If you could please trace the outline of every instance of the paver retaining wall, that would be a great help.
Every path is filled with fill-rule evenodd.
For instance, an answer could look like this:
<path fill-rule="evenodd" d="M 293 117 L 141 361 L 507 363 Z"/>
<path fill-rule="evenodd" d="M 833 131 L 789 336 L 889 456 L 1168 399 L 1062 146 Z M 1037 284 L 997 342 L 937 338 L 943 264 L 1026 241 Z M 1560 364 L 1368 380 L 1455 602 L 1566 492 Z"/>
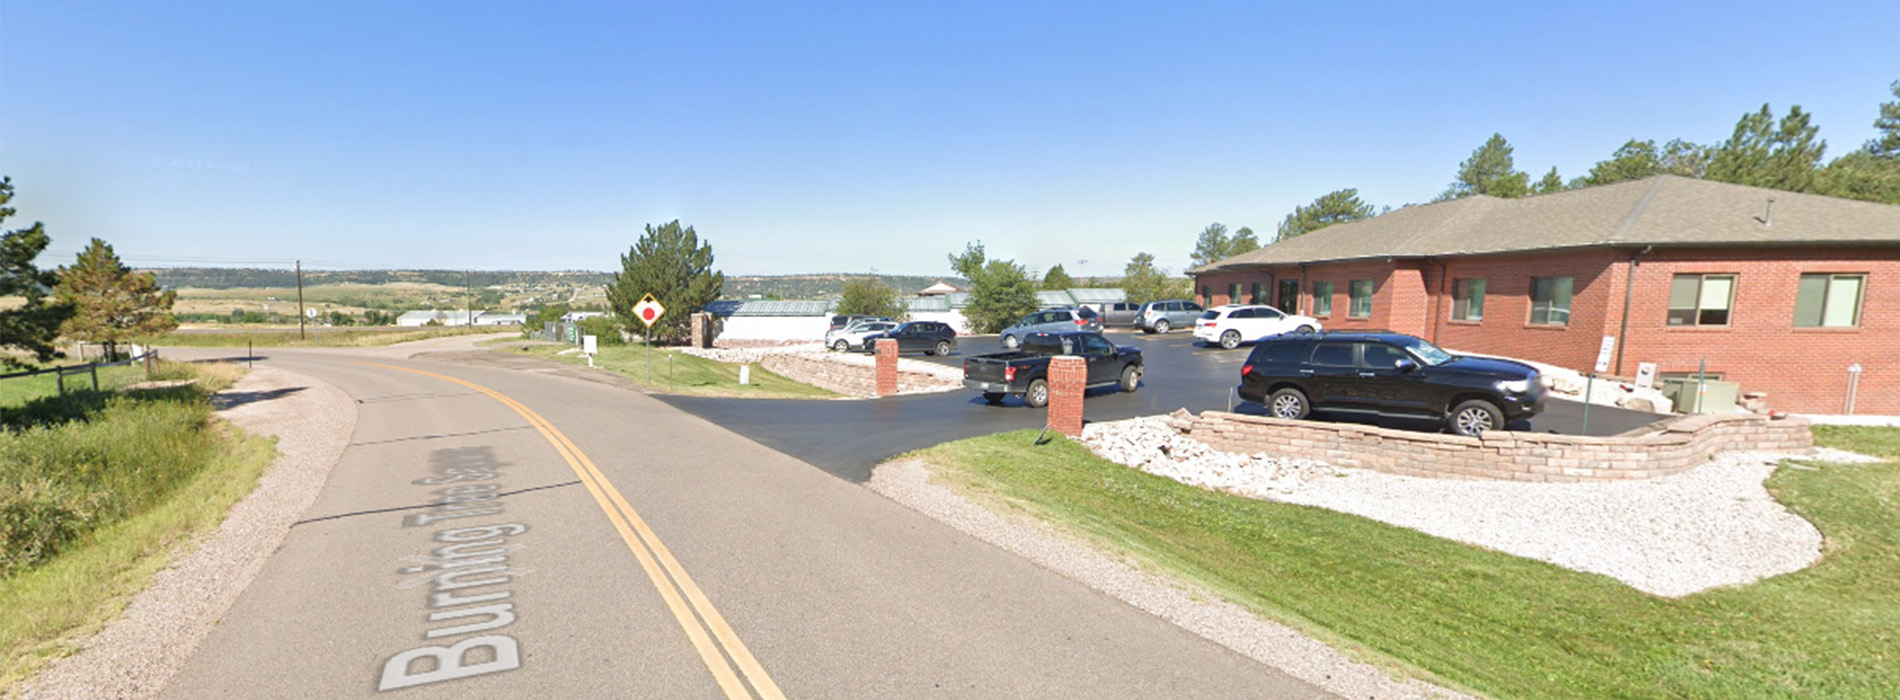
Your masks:
<path fill-rule="evenodd" d="M 859 397 L 874 397 L 876 393 L 875 371 L 873 365 L 868 363 L 861 365 L 847 362 L 849 358 L 827 355 L 811 355 L 791 353 L 772 353 L 764 356 L 759 362 L 764 368 L 791 379 L 843 394 Z M 960 383 L 949 382 L 926 372 L 906 369 L 900 361 L 897 380 L 898 393 L 925 393 L 962 387 Z"/>
<path fill-rule="evenodd" d="M 1714 452 L 1739 450 L 1798 451 L 1813 447 L 1808 421 L 1797 418 L 1772 419 L 1758 414 L 1688 415 L 1639 432 L 1612 437 L 1591 437 L 1494 430 L 1479 438 L 1408 431 L 1356 424 L 1301 421 L 1209 411 L 1197 417 L 1175 414 L 1174 427 L 1218 450 L 1245 453 L 1267 453 L 1328 461 L 1335 465 L 1418 477 L 1546 482 L 1598 482 L 1648 478 L 1683 472 L 1707 461 Z"/>

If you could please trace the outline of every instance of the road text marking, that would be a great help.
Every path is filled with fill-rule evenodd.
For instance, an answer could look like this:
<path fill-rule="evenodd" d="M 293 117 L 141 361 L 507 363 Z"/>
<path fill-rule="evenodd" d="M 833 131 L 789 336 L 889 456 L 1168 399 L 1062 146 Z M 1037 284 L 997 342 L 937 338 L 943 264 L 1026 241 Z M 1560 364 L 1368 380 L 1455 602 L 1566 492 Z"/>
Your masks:
<path fill-rule="evenodd" d="M 371 366 L 432 377 L 474 389 L 511 408 L 538 429 L 575 472 L 632 551 L 728 699 L 785 700 L 784 695 L 667 548 L 592 461 L 569 438 L 533 410 L 500 392 L 448 375 L 378 363 L 362 363 Z"/>

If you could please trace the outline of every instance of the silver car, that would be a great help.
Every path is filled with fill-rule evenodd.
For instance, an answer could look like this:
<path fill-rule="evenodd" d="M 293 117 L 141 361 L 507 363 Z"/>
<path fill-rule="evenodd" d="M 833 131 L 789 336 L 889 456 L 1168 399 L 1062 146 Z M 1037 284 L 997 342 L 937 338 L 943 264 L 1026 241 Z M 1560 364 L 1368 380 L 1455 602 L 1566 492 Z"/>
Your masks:
<path fill-rule="evenodd" d="M 844 328 L 827 332 L 825 340 L 826 346 L 834 351 L 843 352 L 862 348 L 865 336 L 890 330 L 898 326 L 897 322 L 885 320 L 860 320 Z"/>
<path fill-rule="evenodd" d="M 1193 301 L 1179 300 L 1151 301 L 1142 305 L 1136 316 L 1135 325 L 1146 333 L 1166 333 L 1175 328 L 1193 328 L 1194 322 L 1203 314 L 1204 308 Z"/>
<path fill-rule="evenodd" d="M 1038 332 L 1071 332 L 1081 330 L 1102 331 L 1101 315 L 1088 307 L 1047 309 L 1033 313 L 1002 331 L 1001 341 L 1003 346 L 1012 350 L 1020 347 L 1023 338 Z"/>

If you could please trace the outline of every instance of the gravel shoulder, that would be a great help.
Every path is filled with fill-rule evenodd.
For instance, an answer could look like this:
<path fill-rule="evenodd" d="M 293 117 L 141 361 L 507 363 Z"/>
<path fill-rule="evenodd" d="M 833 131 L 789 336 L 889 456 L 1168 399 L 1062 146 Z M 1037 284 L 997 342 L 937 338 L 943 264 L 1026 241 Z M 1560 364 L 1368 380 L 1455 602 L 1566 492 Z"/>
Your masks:
<path fill-rule="evenodd" d="M 291 523 L 315 501 L 330 471 L 354 432 L 357 416 L 354 402 L 340 389 L 307 376 L 274 368 L 257 367 L 215 398 L 220 417 L 252 434 L 275 438 L 279 455 L 251 494 L 233 506 L 220 528 L 199 540 L 195 548 L 155 575 L 150 586 L 132 598 L 122 617 L 82 644 L 78 653 L 58 661 L 17 689 L 22 698 L 153 698 L 192 655 L 199 644 L 259 572 L 287 534 Z"/>

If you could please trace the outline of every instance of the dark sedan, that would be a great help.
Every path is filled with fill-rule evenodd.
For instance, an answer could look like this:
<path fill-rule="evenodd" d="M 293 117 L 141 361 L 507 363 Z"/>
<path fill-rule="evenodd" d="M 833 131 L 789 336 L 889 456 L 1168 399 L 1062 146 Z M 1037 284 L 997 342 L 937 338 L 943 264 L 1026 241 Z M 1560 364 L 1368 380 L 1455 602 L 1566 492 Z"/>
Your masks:
<path fill-rule="evenodd" d="M 897 341 L 899 353 L 918 352 L 928 355 L 949 355 L 956 347 L 956 333 L 949 325 L 939 322 L 913 321 L 884 332 L 864 336 L 862 350 L 873 354 L 878 340 L 889 338 Z"/>

